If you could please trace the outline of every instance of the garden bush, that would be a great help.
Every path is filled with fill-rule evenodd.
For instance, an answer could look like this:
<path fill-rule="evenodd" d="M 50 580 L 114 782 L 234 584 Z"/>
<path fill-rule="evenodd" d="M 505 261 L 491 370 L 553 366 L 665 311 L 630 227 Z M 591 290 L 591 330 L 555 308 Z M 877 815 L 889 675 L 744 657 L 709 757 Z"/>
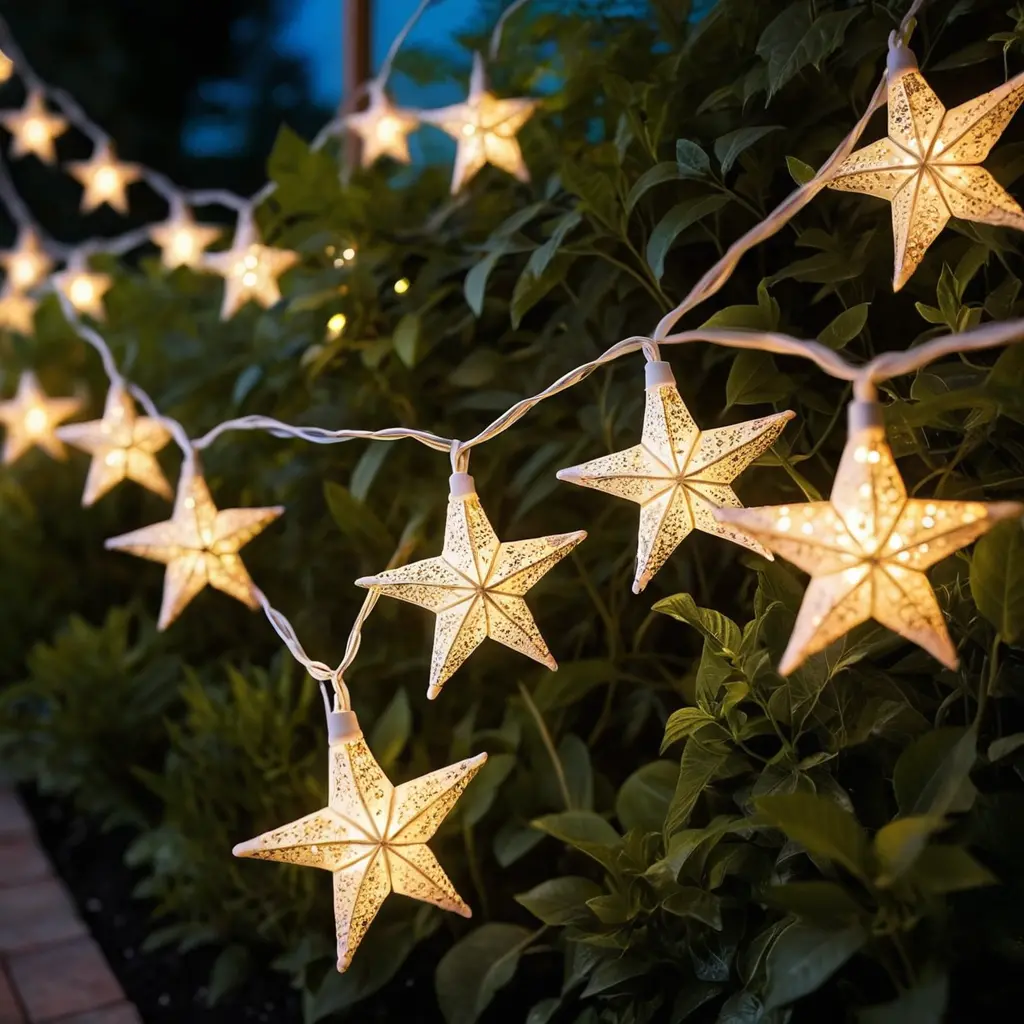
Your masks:
<path fill-rule="evenodd" d="M 0 492 L 1 749 L 23 778 L 72 797 L 83 814 L 135 826 L 129 857 L 155 910 L 152 941 L 217 948 L 216 992 L 245 984 L 245 967 L 272 961 L 302 989 L 306 1022 L 384 1010 L 424 1020 L 597 1024 L 859 1020 L 865 1024 L 1002 1019 L 1019 1013 L 1024 895 L 1024 542 L 1019 521 L 1008 522 L 930 571 L 962 663 L 952 672 L 882 628 L 862 626 L 784 679 L 775 671 L 806 583 L 796 570 L 699 533 L 688 538 L 641 596 L 630 593 L 637 517 L 633 506 L 557 482 L 556 469 L 637 443 L 644 405 L 640 354 L 605 367 L 472 453 L 471 471 L 497 533 L 510 540 L 586 528 L 589 538 L 530 594 L 531 607 L 561 666 L 555 674 L 497 645 L 483 645 L 433 703 L 425 699 L 433 621 L 415 607 L 380 601 L 347 682 L 373 752 L 396 783 L 486 748 L 491 757 L 435 840 L 439 859 L 475 913 L 470 922 L 398 896 L 388 901 L 346 975 L 333 973 L 328 875 L 230 858 L 233 843 L 323 806 L 327 748 L 320 701 L 261 618 L 218 593 L 202 593 L 163 637 L 153 635 L 162 570 L 103 548 L 101 539 L 164 517 L 159 499 L 125 487 L 87 511 L 74 507 L 85 459 L 53 464 L 36 451 L 4 475 Z M 511 20 L 491 80 L 499 94 L 544 97 L 520 136 L 532 184 L 486 168 L 461 195 L 449 197 L 447 164 L 339 173 L 340 158 L 282 128 L 267 168 L 278 189 L 257 211 L 263 238 L 301 253 L 278 306 L 218 320 L 221 280 L 144 257 L 134 266 L 94 259 L 116 276 L 103 331 L 126 371 L 195 436 L 227 417 L 256 412 L 324 427 L 409 425 L 467 439 L 502 410 L 628 335 L 648 333 L 724 250 L 821 164 L 865 109 L 906 3 L 829 0 L 721 0 L 708 6 L 658 0 L 634 9 L 615 3 L 542 5 Z M 241 432 L 222 437 L 202 459 L 218 506 L 284 504 L 287 513 L 244 551 L 251 574 L 315 658 L 336 664 L 363 596 L 353 579 L 441 549 L 449 460 L 410 442 L 317 446 Z M 855 360 L 1021 312 L 1020 239 L 1010 231 L 954 220 L 901 293 L 892 294 L 890 209 L 873 198 L 826 192 L 741 263 L 722 292 L 683 320 L 814 337 Z M 890 441 L 913 494 L 1016 500 L 1024 494 L 1024 346 L 947 359 L 883 386 Z M 697 344 L 664 349 L 695 418 L 707 428 L 791 407 L 798 417 L 736 485 L 745 505 L 808 501 L 828 493 L 843 445 L 849 387 L 800 360 Z M 1022 65 L 1024 9 L 999 0 L 928 2 L 911 37 L 924 73 L 948 107 L 993 88 Z M 106 383 L 51 296 L 41 305 L 35 338 L 4 337 L 4 378 L 33 365 L 52 394 L 85 384 L 98 411 Z M 1024 129 L 1014 121 L 985 165 L 1011 192 L 1024 170 Z M 465 69 L 409 52 L 398 61 L 412 75 L 465 76 Z M 435 1006 L 403 1003 L 403 978 L 432 971 Z M 884 134 L 884 111 L 871 122 L 865 142 Z M 340 334 L 325 328 L 334 313 L 348 318 Z"/>

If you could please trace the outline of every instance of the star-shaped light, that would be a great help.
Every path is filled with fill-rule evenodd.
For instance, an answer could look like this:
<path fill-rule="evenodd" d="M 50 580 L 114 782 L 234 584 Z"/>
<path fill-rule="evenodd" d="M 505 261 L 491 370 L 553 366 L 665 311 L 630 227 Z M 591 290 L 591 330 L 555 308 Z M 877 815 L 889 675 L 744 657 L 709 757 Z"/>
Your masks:
<path fill-rule="evenodd" d="M 920 646 L 949 668 L 957 667 L 957 657 L 934 592 L 924 570 L 988 531 L 996 521 L 1024 514 L 1024 505 L 1014 502 L 989 503 L 909 498 L 882 427 L 881 407 L 874 403 L 856 402 L 850 406 L 850 436 L 843 453 L 829 500 L 792 505 L 718 511 L 719 518 L 746 530 L 772 550 L 811 575 L 790 641 L 778 669 L 787 675 L 809 657 L 865 621 L 874 620 Z"/>
<path fill-rule="evenodd" d="M 220 228 L 198 224 L 187 209 L 183 207 L 178 210 L 165 222 L 151 228 L 150 234 L 153 240 L 161 249 L 161 256 L 164 267 L 174 269 L 181 266 L 194 267 L 198 266 L 205 251 L 221 234 Z"/>
<path fill-rule="evenodd" d="M 78 412 L 82 404 L 78 398 L 50 398 L 42 391 L 34 374 L 29 370 L 21 375 L 16 394 L 12 399 L 0 402 L 0 421 L 6 429 L 2 460 L 4 464 L 12 464 L 33 446 L 38 446 L 55 459 L 66 459 L 66 452 L 56 433 L 56 426 Z"/>
<path fill-rule="evenodd" d="M 224 276 L 225 286 L 221 314 L 221 319 L 228 319 L 250 300 L 265 308 L 272 306 L 282 298 L 277 278 L 298 261 L 299 257 L 296 252 L 267 246 L 243 239 L 237 240 L 232 249 L 206 257 L 207 264 Z"/>
<path fill-rule="evenodd" d="M 420 114 L 423 120 L 436 125 L 453 137 L 457 143 L 451 190 L 453 195 L 488 162 L 523 181 L 529 181 L 529 176 L 516 135 L 538 104 L 532 99 L 498 99 L 486 89 L 483 63 L 479 54 L 475 54 L 469 93 L 465 102 Z"/>
<path fill-rule="evenodd" d="M 356 584 L 428 609 L 437 615 L 433 653 L 427 697 L 434 700 L 448 679 L 487 636 L 553 669 L 558 667 L 522 598 L 545 574 L 587 536 L 585 531 L 512 542 L 499 542 L 480 503 L 471 476 L 459 473 L 452 475 L 442 555 L 356 580 Z"/>
<path fill-rule="evenodd" d="M 170 500 L 174 495 L 154 455 L 170 441 L 170 432 L 156 419 L 136 416 L 135 402 L 121 384 L 113 384 L 108 391 L 103 419 L 72 424 L 57 429 L 57 434 L 60 439 L 92 455 L 92 459 L 82 500 L 83 506 L 87 508 L 124 479 L 132 480 Z"/>
<path fill-rule="evenodd" d="M 71 174 L 84 188 L 81 203 L 82 212 L 91 212 L 105 203 L 121 214 L 126 216 L 128 212 L 127 186 L 141 179 L 142 171 L 140 165 L 118 161 L 111 146 L 98 146 L 89 160 L 71 162 L 67 165 Z"/>
<path fill-rule="evenodd" d="M 337 942 L 337 969 L 344 972 L 387 895 L 394 891 L 470 918 L 471 914 L 426 843 L 431 838 L 488 756 L 483 753 L 395 787 L 386 777 L 365 742 L 352 711 L 331 715 L 343 721 L 343 734 L 330 744 L 329 806 L 234 847 L 234 856 L 260 858 L 332 871 Z"/>
<path fill-rule="evenodd" d="M 217 510 L 199 470 L 185 466 L 182 471 L 171 519 L 106 540 L 106 547 L 167 564 L 162 604 L 158 624 L 160 630 L 166 629 L 192 599 L 208 584 L 234 597 L 253 609 L 259 607 L 254 585 L 238 553 L 242 547 L 285 511 L 282 507 L 271 507 Z"/>
<path fill-rule="evenodd" d="M 878 196 L 891 202 L 895 254 L 893 288 L 898 291 L 907 281 L 951 216 L 978 222 L 1024 229 L 1024 211 L 981 164 L 1024 99 L 1024 75 L 1020 75 L 987 93 L 947 112 L 918 70 L 912 54 L 901 47 L 889 72 L 888 99 L 888 136 L 853 153 L 840 167 L 828 187 Z"/>
<path fill-rule="evenodd" d="M 14 290 L 25 291 L 37 286 L 52 269 L 53 263 L 43 248 L 36 232 L 31 228 L 24 228 L 19 233 L 16 248 L 0 253 L 0 264 L 4 268 L 8 283 Z"/>
<path fill-rule="evenodd" d="M 12 157 L 19 158 L 33 153 L 42 161 L 52 164 L 56 159 L 55 139 L 67 130 L 68 122 L 62 117 L 48 111 L 41 93 L 32 91 L 28 96 L 22 109 L 0 113 L 0 121 L 12 135 L 10 151 Z"/>
<path fill-rule="evenodd" d="M 641 507 L 633 593 L 640 593 L 693 528 L 733 541 L 771 559 L 771 555 L 743 531 L 715 519 L 714 511 L 722 506 L 743 507 L 730 485 L 737 475 L 770 447 L 794 414 L 789 411 L 703 432 L 695 423 L 678 392 L 669 364 L 659 361 L 648 362 L 646 400 L 641 444 L 558 472 L 559 479 L 600 490 L 638 503 Z"/>
<path fill-rule="evenodd" d="M 9 329 L 27 336 L 33 335 L 34 330 L 34 316 L 38 303 L 34 298 L 14 288 L 8 283 L 0 294 L 0 329 Z"/>
<path fill-rule="evenodd" d="M 10 79 L 14 72 L 14 62 L 0 49 L 0 84 L 4 83 Z"/>
<path fill-rule="evenodd" d="M 364 110 L 348 115 L 345 119 L 345 124 L 359 135 L 361 142 L 361 165 L 369 168 L 380 156 L 386 156 L 402 163 L 410 163 L 407 135 L 418 127 L 418 119 L 407 112 L 396 108 L 389 100 L 382 87 L 375 86 L 370 88 L 368 105 Z"/>
<path fill-rule="evenodd" d="M 83 267 L 70 267 L 54 276 L 55 283 L 78 313 L 86 314 L 101 322 L 105 317 L 103 298 L 105 294 L 112 286 L 113 280 L 110 275 L 99 272 L 93 272 Z"/>

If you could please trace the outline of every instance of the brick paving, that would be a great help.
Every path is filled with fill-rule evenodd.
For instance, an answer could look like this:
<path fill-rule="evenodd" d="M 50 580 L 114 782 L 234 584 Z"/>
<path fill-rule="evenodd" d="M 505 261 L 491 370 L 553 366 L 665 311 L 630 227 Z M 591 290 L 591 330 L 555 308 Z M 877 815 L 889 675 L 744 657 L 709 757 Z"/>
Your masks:
<path fill-rule="evenodd" d="M 127 1000 L 98 947 L 91 938 L 64 886 L 54 874 L 36 836 L 30 820 L 15 792 L 0 781 L 0 1024 L 142 1024 L 137 1012 Z"/>

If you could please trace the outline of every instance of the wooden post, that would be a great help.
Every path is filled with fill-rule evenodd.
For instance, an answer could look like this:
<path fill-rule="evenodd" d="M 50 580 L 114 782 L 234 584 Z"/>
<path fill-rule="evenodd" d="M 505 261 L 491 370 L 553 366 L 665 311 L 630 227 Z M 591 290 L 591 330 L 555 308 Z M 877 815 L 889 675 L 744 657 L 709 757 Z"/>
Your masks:
<path fill-rule="evenodd" d="M 358 89 L 372 76 L 371 33 L 371 0 L 343 0 L 342 36 L 343 74 L 341 111 L 345 113 L 359 109 L 363 104 L 365 98 L 358 95 Z M 346 149 L 349 156 L 348 165 L 350 169 L 359 165 L 359 136 L 349 130 Z"/>

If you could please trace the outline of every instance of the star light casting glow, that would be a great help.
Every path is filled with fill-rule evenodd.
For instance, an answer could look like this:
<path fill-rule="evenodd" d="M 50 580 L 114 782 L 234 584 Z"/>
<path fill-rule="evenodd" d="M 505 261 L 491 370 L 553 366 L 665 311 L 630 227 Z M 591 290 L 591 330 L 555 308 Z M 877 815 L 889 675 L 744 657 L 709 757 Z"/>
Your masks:
<path fill-rule="evenodd" d="M 55 139 L 67 130 L 68 122 L 62 117 L 49 111 L 40 92 L 30 92 L 21 110 L 0 112 L 0 121 L 11 134 L 10 153 L 13 159 L 33 154 L 45 163 L 52 164 L 56 161 Z"/>
<path fill-rule="evenodd" d="M 99 321 L 105 320 L 105 311 L 103 301 L 104 296 L 114 283 L 112 277 L 104 273 L 90 271 L 86 268 L 69 266 L 66 270 L 54 276 L 55 284 L 66 297 L 74 309 L 79 313 L 88 315 Z"/>
<path fill-rule="evenodd" d="M 30 337 L 34 331 L 34 316 L 38 303 L 33 297 L 12 287 L 9 281 L 0 292 L 0 329 L 8 329 Z"/>
<path fill-rule="evenodd" d="M 283 507 L 244 508 L 218 510 L 197 467 L 185 465 L 182 470 L 171 519 L 106 540 L 105 546 L 167 565 L 158 629 L 165 630 L 207 584 L 235 598 L 254 610 L 259 607 L 254 585 L 238 553 L 241 548 L 284 512 Z"/>
<path fill-rule="evenodd" d="M 873 402 L 853 402 L 849 409 L 850 430 L 829 500 L 791 505 L 717 511 L 719 519 L 741 528 L 811 576 L 790 640 L 778 670 L 787 676 L 809 657 L 871 618 L 926 650 L 949 669 L 958 666 L 957 654 L 925 570 L 989 530 L 997 521 L 1024 514 L 1024 505 L 1015 501 L 990 503 L 909 498 L 884 432 L 881 406 Z"/>
<path fill-rule="evenodd" d="M 15 248 L 0 253 L 0 265 L 4 268 L 8 284 L 15 290 L 23 292 L 35 287 L 43 281 L 53 267 L 53 262 L 42 247 L 39 237 L 31 227 L 20 229 Z"/>
<path fill-rule="evenodd" d="M 381 85 L 373 82 L 369 91 L 369 102 L 366 109 L 349 115 L 345 118 L 345 124 L 359 136 L 361 143 L 361 165 L 365 168 L 372 166 L 380 157 L 386 156 L 400 163 L 410 163 L 408 135 L 420 125 L 418 119 L 407 111 L 395 107 L 390 101 Z"/>
<path fill-rule="evenodd" d="M 123 480 L 131 480 L 169 500 L 173 497 L 173 492 L 154 455 L 169 443 L 171 435 L 164 425 L 152 418 L 137 416 L 134 401 L 121 384 L 113 384 L 108 391 L 103 418 L 99 420 L 77 423 L 58 428 L 57 435 L 61 440 L 92 455 L 81 505 L 89 507 Z"/>
<path fill-rule="evenodd" d="M 252 301 L 265 308 L 275 305 L 282 298 L 278 280 L 279 276 L 297 263 L 300 256 L 295 252 L 266 246 L 256 242 L 242 240 L 234 245 L 230 250 L 208 256 L 205 261 L 224 277 L 225 283 L 221 314 L 223 320 L 229 319 L 247 302 Z"/>
<path fill-rule="evenodd" d="M 985 94 L 947 111 L 919 72 L 913 54 L 905 48 L 890 50 L 888 82 L 888 137 L 854 152 L 839 168 L 828 187 L 839 190 L 865 193 L 891 201 L 895 255 L 893 289 L 899 291 L 917 268 L 928 248 L 951 217 L 1024 230 L 1024 211 L 984 168 L 978 166 L 987 156 L 1024 99 L 1024 73 Z"/>
<path fill-rule="evenodd" d="M 142 178 L 142 170 L 138 165 L 117 160 L 110 145 L 98 147 L 89 160 L 71 162 L 67 166 L 72 176 L 82 185 L 84 190 L 81 201 L 81 211 L 86 214 L 105 204 L 125 216 L 128 212 L 127 186 Z"/>
<path fill-rule="evenodd" d="M 499 542 L 477 496 L 471 475 L 456 472 L 451 478 L 444 543 L 441 555 L 356 580 L 356 584 L 428 609 L 437 615 L 433 653 L 427 697 L 436 698 L 449 678 L 487 636 L 553 669 L 558 668 L 523 598 L 540 579 L 586 537 L 585 531 L 512 542 Z"/>
<path fill-rule="evenodd" d="M 207 248 L 220 237 L 221 230 L 215 226 L 202 225 L 196 222 L 187 208 L 181 207 L 166 221 L 151 228 L 150 235 L 156 245 L 161 248 L 161 259 L 164 266 L 169 269 L 185 266 L 193 268 L 198 267 Z"/>
<path fill-rule="evenodd" d="M 337 970 L 344 972 L 389 892 L 406 895 L 468 918 L 471 914 L 427 844 L 488 756 L 485 752 L 395 787 L 387 778 L 367 746 L 353 711 L 341 711 L 329 715 L 330 747 L 329 806 L 234 847 L 234 855 L 320 868 L 332 872 L 337 943 Z"/>
<path fill-rule="evenodd" d="M 794 413 L 789 411 L 704 432 L 697 426 L 680 396 L 669 363 L 654 360 L 646 364 L 646 402 L 641 444 L 558 472 L 558 479 L 605 492 L 641 505 L 635 578 L 631 589 L 638 595 L 693 528 L 732 541 L 771 559 L 771 554 L 742 530 L 717 520 L 713 512 L 720 507 L 742 507 L 730 485 L 737 475 L 770 448 Z"/>
<path fill-rule="evenodd" d="M 16 395 L 11 399 L 0 402 L 0 421 L 6 429 L 2 460 L 5 465 L 13 464 L 33 446 L 40 447 L 55 460 L 66 459 L 66 452 L 56 432 L 57 425 L 80 411 L 83 402 L 77 398 L 50 398 L 42 391 L 34 374 L 26 370 L 20 377 Z"/>

